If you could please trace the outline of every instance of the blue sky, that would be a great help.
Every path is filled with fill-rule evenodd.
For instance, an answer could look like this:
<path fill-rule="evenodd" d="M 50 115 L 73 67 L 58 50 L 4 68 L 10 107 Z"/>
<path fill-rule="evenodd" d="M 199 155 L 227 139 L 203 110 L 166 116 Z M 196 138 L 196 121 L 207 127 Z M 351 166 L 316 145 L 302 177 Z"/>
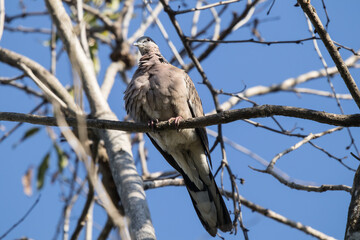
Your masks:
<path fill-rule="evenodd" d="M 56 155 L 53 150 L 44 188 L 40 191 L 35 190 L 31 197 L 24 195 L 20 179 L 31 165 L 36 169 L 47 152 L 53 147 L 43 127 L 39 133 L 15 148 L 13 146 L 32 125 L 25 125 L 0 144 L 1 157 L 0 180 L 0 190 L 3 194 L 0 201 L 0 236 L 22 217 L 41 193 L 40 202 L 31 213 L 6 239 L 13 239 L 25 236 L 34 239 L 53 239 L 64 203 L 61 195 L 68 195 L 68 185 L 59 181 L 51 184 L 51 176 L 57 169 Z M 222 44 L 201 64 L 215 88 L 234 93 L 257 85 L 269 86 L 310 71 L 320 69 L 322 65 L 311 42 L 300 44 L 261 45 L 252 43 L 232 44 Z M 345 229 L 350 194 L 345 192 L 312 193 L 290 189 L 268 175 L 251 170 L 249 166 L 263 168 L 259 163 L 226 145 L 228 160 L 237 176 L 246 180 L 244 185 L 239 185 L 240 194 L 250 201 L 337 238 L 343 238 Z M 153 222 L 158 239 L 211 239 L 199 222 L 185 187 L 168 187 L 146 191 Z M 344 184 L 351 187 L 354 173 L 311 146 L 306 145 L 280 159 L 276 166 L 293 178 L 316 185 L 327 184 Z M 265 15 L 270 4 L 261 4 L 254 16 L 260 19 L 273 19 L 259 25 L 258 30 L 266 41 L 303 39 L 310 37 L 302 9 L 293 5 L 297 2 L 278 0 L 269 15 Z M 224 125 L 224 135 L 269 161 L 278 153 L 297 143 L 301 139 L 291 138 L 258 128 L 241 121 Z M 360 48 L 359 16 L 360 2 L 356 0 L 342 1 L 326 1 L 330 22 L 328 30 L 333 40 L 356 50 Z M 44 44 L 50 37 L 45 34 L 27 34 L 4 31 L 0 46 L 27 56 L 42 64 L 46 68 L 50 68 L 50 51 Z M 249 229 L 249 239 L 314 239 L 308 235 L 255 213 L 243 206 L 244 225 Z M 292 93 L 275 93 L 253 98 L 258 104 L 274 104 L 300 107 L 336 113 L 340 113 L 334 99 L 303 94 L 299 96 Z M 0 85 L 0 111 L 27 113 L 42 100 L 26 95 L 8 86 Z M 343 130 L 313 141 L 338 158 L 347 157 L 343 162 L 356 169 L 359 163 L 350 156 L 350 152 L 355 152 L 354 148 L 346 149 L 350 142 L 347 131 Z M 307 134 L 320 132 L 333 127 L 304 120 L 276 117 L 283 127 L 289 130 L 297 126 L 295 133 Z M 126 87 L 118 77 L 109 99 L 110 106 L 120 119 L 125 116 L 123 94 Z M 205 112 L 211 112 L 214 108 L 209 91 L 201 82 L 201 76 L 193 69 L 189 74 L 195 84 L 203 103 Z M 146 145 L 149 150 L 149 170 L 153 172 L 172 169 L 148 141 Z M 50 28 L 49 16 L 42 16 L 16 20 L 9 26 L 18 26 Z M 65 53 L 58 59 L 57 76 L 65 86 L 71 83 L 71 68 Z M 170 60 L 172 53 L 155 25 L 145 33 L 158 43 L 164 56 Z M 94 236 L 98 234 L 106 220 L 106 216 L 100 207 L 94 207 Z M 179 50 L 181 43 L 166 14 L 162 12 L 159 17 Z M 321 90 L 331 91 L 325 77 L 299 86 Z M 101 47 L 99 52 L 101 61 L 100 82 L 110 61 L 108 57 L 110 50 L 106 47 Z M 81 195 L 72 212 L 71 233 L 81 212 L 86 196 Z M 228 40 L 252 39 L 249 27 L 245 26 L 231 34 Z M 45 10 L 44 2 L 39 0 L 24 0 L 28 11 L 38 11 Z M 20 12 L 18 1 L 5 0 L 6 13 L 10 16 Z M 185 34 L 189 34 L 192 14 L 177 16 Z M 345 85 L 338 75 L 331 78 L 337 93 L 349 93 Z M 0 62 L 0 76 L 13 77 L 20 72 Z M 359 113 L 354 101 L 341 100 L 342 105 L 346 114 Z M 214 169 L 221 163 L 220 149 L 216 149 L 212 154 Z M 319 0 L 312 1 L 322 20 L 327 20 Z M 328 65 L 335 66 L 319 40 L 320 48 Z M 270 119 L 255 119 L 263 124 L 276 128 L 276 124 Z M 244 4 L 240 2 L 229 6 L 233 11 L 243 8 Z M 225 239 L 243 239 L 240 231 L 237 236 L 224 234 Z M 0 122 L 0 126 L 9 131 L 14 123 Z M 360 132 L 353 127 L 352 132 L 357 146 Z M 352 53 L 341 48 L 340 53 L 345 60 Z M 356 82 L 359 77 L 359 70 L 353 68 L 351 72 Z M 130 34 L 135 31 L 140 21 L 135 21 L 130 27 Z M 211 15 L 202 11 L 200 20 L 206 20 Z M 223 27 L 231 20 L 231 14 L 222 20 Z M 234 108 L 251 107 L 249 103 L 241 103 Z M 85 177 L 85 169 L 80 163 L 80 176 Z M 26 78 L 23 82 L 35 88 L 30 79 Z M 228 96 L 220 96 L 221 102 L 227 101 Z M 230 184 L 226 180 L 225 187 L 230 190 Z M 232 210 L 232 203 L 227 201 L 228 208 Z M 135 67 L 127 74 L 132 77 Z M 70 173 L 67 169 L 63 176 L 68 177 Z M 211 146 L 215 138 L 209 137 Z M 70 150 L 62 144 L 65 150 Z"/>

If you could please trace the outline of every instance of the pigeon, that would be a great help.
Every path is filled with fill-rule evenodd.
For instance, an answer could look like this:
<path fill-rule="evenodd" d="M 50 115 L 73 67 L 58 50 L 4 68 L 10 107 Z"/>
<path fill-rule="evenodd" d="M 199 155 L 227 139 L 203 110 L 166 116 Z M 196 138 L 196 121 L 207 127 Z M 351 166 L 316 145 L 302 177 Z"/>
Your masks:
<path fill-rule="evenodd" d="M 156 43 L 149 37 L 143 36 L 133 44 L 139 48 L 141 56 L 138 67 L 126 89 L 124 97 L 126 111 L 134 121 L 149 123 L 153 127 L 157 121 L 168 121 L 178 126 L 181 120 L 204 116 L 202 104 L 193 82 L 185 71 L 170 64 L 162 55 Z M 224 232 L 230 231 L 233 225 L 226 206 L 217 186 L 210 169 L 211 159 L 206 131 L 204 128 L 158 131 L 153 130 L 147 134 L 152 143 L 172 167 L 178 171 L 182 176 L 197 214 L 203 226 L 212 237 L 216 236 L 218 228 Z"/>

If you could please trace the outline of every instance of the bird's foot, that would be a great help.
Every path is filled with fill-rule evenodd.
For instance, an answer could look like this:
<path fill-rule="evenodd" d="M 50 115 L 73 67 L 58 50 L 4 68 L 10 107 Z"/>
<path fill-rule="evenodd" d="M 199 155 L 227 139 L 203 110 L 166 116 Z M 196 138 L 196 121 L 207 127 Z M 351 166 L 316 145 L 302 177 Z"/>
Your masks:
<path fill-rule="evenodd" d="M 157 119 L 153 119 L 155 120 L 151 120 L 148 122 L 148 126 L 150 126 L 152 130 L 152 132 L 155 132 L 156 124 L 160 121 Z"/>
<path fill-rule="evenodd" d="M 170 126 L 173 122 L 174 124 L 175 125 L 178 132 L 181 130 L 179 129 L 178 129 L 180 122 L 180 121 L 184 120 L 183 117 L 179 116 L 175 117 L 173 117 L 168 120 Z"/>

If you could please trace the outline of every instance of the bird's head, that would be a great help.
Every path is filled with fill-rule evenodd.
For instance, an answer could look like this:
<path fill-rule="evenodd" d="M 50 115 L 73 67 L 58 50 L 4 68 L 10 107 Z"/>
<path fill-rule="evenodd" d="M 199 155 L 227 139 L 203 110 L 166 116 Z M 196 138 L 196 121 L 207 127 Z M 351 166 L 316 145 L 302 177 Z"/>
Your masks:
<path fill-rule="evenodd" d="M 140 51 L 141 55 L 143 55 L 150 52 L 159 52 L 159 49 L 155 42 L 149 37 L 145 36 L 138 38 L 137 40 L 133 45 L 138 47 L 139 51 Z"/>

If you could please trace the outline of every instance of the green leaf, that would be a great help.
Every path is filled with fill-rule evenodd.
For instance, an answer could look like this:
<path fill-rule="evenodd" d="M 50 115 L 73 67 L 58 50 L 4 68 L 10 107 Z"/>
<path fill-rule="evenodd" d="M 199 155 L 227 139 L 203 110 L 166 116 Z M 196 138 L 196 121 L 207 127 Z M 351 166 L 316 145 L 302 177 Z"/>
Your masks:
<path fill-rule="evenodd" d="M 112 10 L 113 11 L 117 11 L 119 9 L 120 5 L 120 0 L 110 0 L 112 1 L 108 1 L 107 0 L 106 5 L 107 8 Z"/>
<path fill-rule="evenodd" d="M 24 134 L 20 140 L 11 147 L 15 148 L 16 147 L 30 137 L 35 135 L 40 129 L 39 127 L 34 127 L 29 129 L 24 133 Z"/>
<path fill-rule="evenodd" d="M 93 27 L 98 25 L 97 22 L 97 18 L 93 15 L 86 12 L 84 12 L 83 20 L 88 23 L 90 27 Z"/>
<path fill-rule="evenodd" d="M 100 71 L 100 62 L 98 56 L 98 43 L 94 40 L 89 43 L 90 56 L 92 60 L 96 74 L 97 73 Z"/>
<path fill-rule="evenodd" d="M 58 161 L 58 168 L 60 173 L 62 172 L 64 168 L 68 165 L 68 159 L 64 151 L 56 144 L 54 144 L 54 146 L 56 150 Z"/>
<path fill-rule="evenodd" d="M 37 177 L 37 189 L 41 189 L 43 187 L 44 183 L 45 176 L 46 172 L 47 171 L 49 167 L 50 157 L 50 150 L 44 157 L 39 167 L 38 166 Z"/>

